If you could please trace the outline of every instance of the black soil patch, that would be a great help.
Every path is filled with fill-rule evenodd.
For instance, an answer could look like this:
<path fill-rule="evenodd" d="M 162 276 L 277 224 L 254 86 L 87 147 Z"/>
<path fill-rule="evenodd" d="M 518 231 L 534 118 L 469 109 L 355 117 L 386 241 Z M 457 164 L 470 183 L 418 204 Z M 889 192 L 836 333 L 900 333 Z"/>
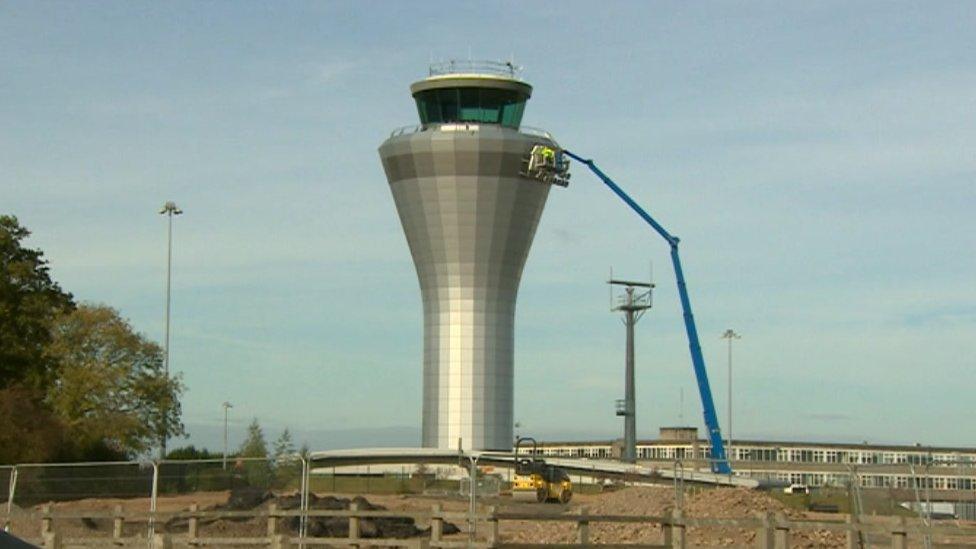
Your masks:
<path fill-rule="evenodd" d="M 423 536 L 429 534 L 429 529 L 421 529 L 417 527 L 414 519 L 409 517 L 377 517 L 360 519 L 360 538 L 407 538 Z M 308 517 L 307 533 L 308 537 L 349 537 L 349 519 L 344 517 Z M 321 498 L 313 494 L 309 494 L 309 510 L 348 510 L 351 503 L 356 503 L 359 510 L 374 511 L 387 510 L 382 506 L 373 504 L 361 496 L 350 499 L 327 496 Z M 301 496 L 295 495 L 278 498 L 277 502 L 279 509 L 299 509 Z M 299 530 L 300 517 L 290 517 L 286 524 L 293 533 Z M 453 534 L 461 530 L 452 523 L 444 523 L 443 534 Z"/>
<path fill-rule="evenodd" d="M 276 504 L 279 510 L 296 510 L 300 508 L 300 494 L 277 496 L 265 490 L 249 487 L 243 487 L 231 491 L 226 504 L 214 506 L 211 510 L 222 511 L 246 511 L 264 507 L 272 503 Z M 360 538 L 409 538 L 429 535 L 429 529 L 418 528 L 414 519 L 409 517 L 377 517 L 360 519 Z M 351 503 L 356 503 L 359 510 L 370 511 L 379 511 L 388 510 L 383 506 L 374 504 L 359 495 L 351 499 L 330 496 L 318 497 L 313 493 L 309 493 L 309 510 L 349 510 Z M 349 519 L 345 517 L 308 517 L 307 536 L 316 537 L 346 538 L 349 534 Z M 165 529 L 170 532 L 186 530 L 187 519 L 174 519 L 167 522 Z M 256 519 L 242 517 L 222 519 L 199 519 L 200 526 L 226 521 L 235 522 L 248 522 Z M 298 534 L 301 517 L 286 517 L 283 523 L 290 533 Z M 452 523 L 444 522 L 442 531 L 444 535 L 460 533 L 460 529 Z"/>

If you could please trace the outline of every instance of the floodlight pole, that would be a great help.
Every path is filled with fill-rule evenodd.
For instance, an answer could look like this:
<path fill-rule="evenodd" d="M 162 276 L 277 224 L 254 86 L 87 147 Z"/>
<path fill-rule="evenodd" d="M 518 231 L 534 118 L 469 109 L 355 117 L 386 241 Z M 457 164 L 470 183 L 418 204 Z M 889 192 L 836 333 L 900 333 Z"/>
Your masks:
<path fill-rule="evenodd" d="M 182 215 L 182 211 L 173 201 L 167 201 L 158 213 L 168 216 L 167 263 L 165 318 L 164 357 L 164 375 L 169 381 L 170 343 L 170 320 L 171 298 L 171 275 L 172 253 L 172 237 L 173 215 Z M 162 416 L 162 430 L 160 438 L 159 460 L 165 459 L 166 453 L 167 438 L 166 417 L 169 412 L 168 408 L 164 408 Z"/>
<path fill-rule="evenodd" d="M 728 416 L 727 455 L 729 460 L 733 459 L 732 448 L 732 341 L 735 339 L 741 339 L 741 336 L 731 329 L 727 329 L 720 338 L 726 339 L 728 343 L 728 384 L 727 388 L 728 392 Z"/>
<path fill-rule="evenodd" d="M 227 470 L 228 441 L 228 410 L 234 406 L 229 402 L 225 401 L 222 405 L 224 409 L 224 419 L 223 442 L 223 457 L 222 464 L 223 470 Z"/>

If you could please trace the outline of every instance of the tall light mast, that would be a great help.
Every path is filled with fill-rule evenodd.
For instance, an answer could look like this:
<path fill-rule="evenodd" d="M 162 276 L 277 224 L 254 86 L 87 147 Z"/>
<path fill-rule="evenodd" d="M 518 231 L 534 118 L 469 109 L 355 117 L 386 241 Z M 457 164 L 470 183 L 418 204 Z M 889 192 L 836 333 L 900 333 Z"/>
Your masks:
<path fill-rule="evenodd" d="M 728 344 L 727 364 L 728 366 L 728 381 L 727 388 L 728 394 L 727 398 L 728 410 L 727 453 L 730 460 L 733 458 L 732 445 L 732 404 L 733 400 L 732 379 L 732 343 L 734 339 L 741 339 L 741 336 L 732 329 L 728 329 L 722 334 L 721 338 L 727 340 Z"/>
<path fill-rule="evenodd" d="M 170 330 L 172 251 L 172 237 L 173 217 L 184 213 L 173 201 L 167 201 L 159 211 L 160 215 L 166 215 L 168 219 L 167 240 L 167 266 L 165 308 L 164 364 L 164 375 L 169 379 L 170 349 Z M 167 442 L 166 423 L 166 416 L 170 410 L 163 410 L 163 429 L 160 435 L 159 460 L 165 459 Z"/>

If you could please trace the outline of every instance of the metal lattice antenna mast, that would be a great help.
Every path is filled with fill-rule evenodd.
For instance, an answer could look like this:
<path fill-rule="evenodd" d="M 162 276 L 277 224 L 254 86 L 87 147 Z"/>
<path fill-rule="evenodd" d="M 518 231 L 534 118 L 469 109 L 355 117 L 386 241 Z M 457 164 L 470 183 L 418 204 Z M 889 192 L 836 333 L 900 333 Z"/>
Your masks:
<path fill-rule="evenodd" d="M 639 282 L 615 279 L 611 278 L 607 283 L 611 286 L 623 286 L 624 293 L 616 306 L 612 305 L 611 310 L 623 312 L 626 329 L 625 390 L 625 399 L 616 401 L 616 416 L 624 416 L 624 445 L 621 457 L 622 461 L 632 463 L 636 461 L 636 404 L 634 327 L 647 309 L 651 308 L 651 296 L 654 284 L 649 282 Z"/>

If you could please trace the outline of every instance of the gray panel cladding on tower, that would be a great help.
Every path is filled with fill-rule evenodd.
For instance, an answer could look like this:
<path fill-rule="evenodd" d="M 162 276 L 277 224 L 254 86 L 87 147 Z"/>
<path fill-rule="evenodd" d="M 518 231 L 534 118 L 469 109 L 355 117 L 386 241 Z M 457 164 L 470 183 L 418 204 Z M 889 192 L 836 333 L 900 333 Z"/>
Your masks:
<path fill-rule="evenodd" d="M 498 125 L 431 125 L 416 133 L 394 136 L 382 144 L 379 151 L 416 269 L 421 290 L 424 312 L 423 397 L 423 446 L 457 448 L 459 438 L 465 449 L 511 449 L 513 432 L 514 326 L 515 304 L 522 270 L 551 186 L 519 176 L 523 160 L 537 143 L 555 146 L 550 140 Z"/>

